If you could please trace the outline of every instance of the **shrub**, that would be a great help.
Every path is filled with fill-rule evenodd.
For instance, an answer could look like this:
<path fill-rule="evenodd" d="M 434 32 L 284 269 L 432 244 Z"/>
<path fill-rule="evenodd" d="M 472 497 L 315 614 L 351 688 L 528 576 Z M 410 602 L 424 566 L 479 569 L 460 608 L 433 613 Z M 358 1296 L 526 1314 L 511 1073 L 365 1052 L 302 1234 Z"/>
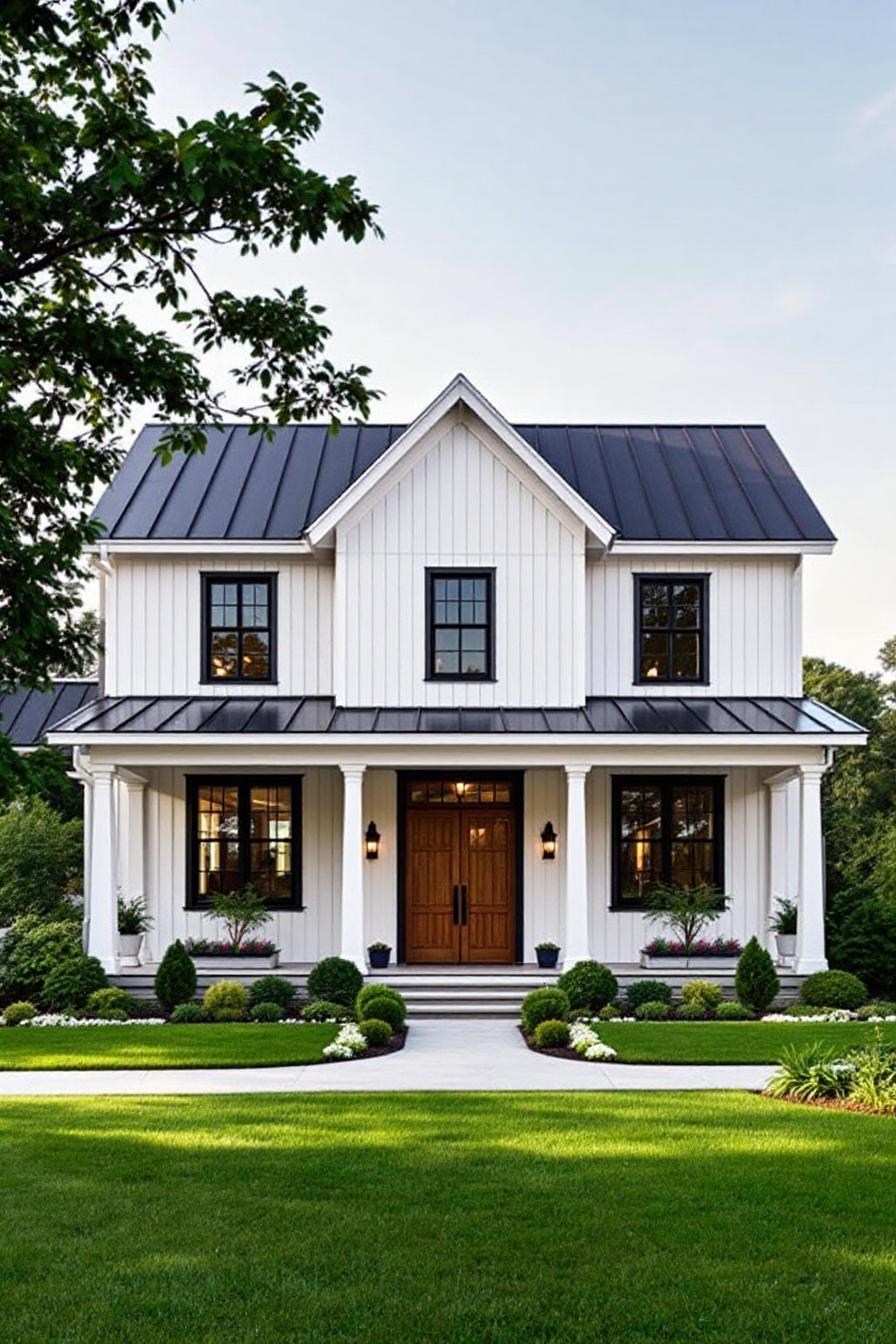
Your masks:
<path fill-rule="evenodd" d="M 634 982 L 625 990 L 628 1009 L 633 1013 L 635 1008 L 642 1002 L 666 1002 L 671 1004 L 673 995 L 672 987 L 666 983 L 658 980 L 646 979 Z"/>
<path fill-rule="evenodd" d="M 849 1054 L 848 1061 L 853 1070 L 848 1094 L 850 1099 L 882 1112 L 896 1112 L 896 1049 L 878 1038 L 867 1045 L 856 1049 Z"/>
<path fill-rule="evenodd" d="M 203 1005 L 208 1015 L 213 1021 L 224 1022 L 244 1021 L 248 1015 L 249 996 L 244 986 L 238 982 L 223 980 L 209 986 L 203 997 Z"/>
<path fill-rule="evenodd" d="M 405 1001 L 398 996 L 380 994 L 369 998 L 366 1004 L 365 1015 L 367 1021 L 373 1018 L 389 1023 L 394 1032 L 401 1030 L 404 1024 L 406 1014 Z"/>
<path fill-rule="evenodd" d="M 877 897 L 860 902 L 844 920 L 832 949 L 831 962 L 834 967 L 851 972 L 860 978 L 872 994 L 896 998 L 896 901 Z"/>
<path fill-rule="evenodd" d="M 332 1020 L 343 1021 L 353 1021 L 354 1013 L 344 1005 L 323 1000 L 317 1000 L 304 1006 L 301 1012 L 302 1018 L 306 1021 L 315 1021 L 319 1022 Z"/>
<path fill-rule="evenodd" d="M 597 1015 L 601 1021 L 610 1021 L 618 1019 L 623 1016 L 622 1011 L 616 1004 L 608 1004 L 603 1007 Z"/>
<path fill-rule="evenodd" d="M 640 1021 L 664 1021 L 669 1018 L 671 1010 L 667 1003 L 660 1001 L 649 1001 L 638 1005 L 634 1015 Z"/>
<path fill-rule="evenodd" d="M 37 1010 L 31 1003 L 24 1001 L 18 1001 L 8 1005 L 3 1014 L 4 1025 L 12 1027 L 20 1025 L 22 1022 L 29 1021 L 37 1015 Z"/>
<path fill-rule="evenodd" d="M 159 1002 L 169 1011 L 179 1004 L 191 1001 L 195 997 L 197 980 L 195 965 L 179 939 L 168 947 L 157 970 L 154 981 L 154 993 Z"/>
<path fill-rule="evenodd" d="M 808 1101 L 845 1095 L 849 1079 L 848 1073 L 843 1070 L 831 1051 L 822 1049 L 814 1044 L 803 1048 L 789 1047 L 784 1051 L 777 1071 L 768 1084 L 766 1090 L 772 1097 L 791 1098 L 802 1101 Z"/>
<path fill-rule="evenodd" d="M 87 999 L 85 1007 L 88 1016 L 95 1017 L 102 1017 L 112 1010 L 124 1012 L 126 1018 L 130 1016 L 133 1006 L 131 997 L 125 990 L 112 986 L 93 991 Z"/>
<path fill-rule="evenodd" d="M 803 1018 L 811 1018 L 827 1015 L 827 1008 L 819 1006 L 811 1006 L 801 1003 L 791 1003 L 783 1010 L 787 1016 Z"/>
<path fill-rule="evenodd" d="M 208 1015 L 203 1006 L 193 1000 L 189 1000 L 177 1004 L 171 1013 L 170 1020 L 172 1024 L 188 1024 L 203 1023 L 208 1021 Z"/>
<path fill-rule="evenodd" d="M 566 993 L 561 989 L 547 987 L 531 991 L 524 997 L 521 1007 L 521 1017 L 524 1030 L 531 1035 L 540 1022 L 551 1019 L 565 1019 L 570 1011 L 570 1002 Z"/>
<path fill-rule="evenodd" d="M 273 1003 L 285 1010 L 291 1006 L 295 995 L 294 986 L 282 976 L 270 975 L 255 980 L 249 987 L 249 993 L 250 1003 L 254 1005 L 262 1003 Z"/>
<path fill-rule="evenodd" d="M 570 1028 L 567 1022 L 555 1019 L 545 1019 L 538 1024 L 534 1032 L 534 1045 L 540 1049 L 556 1049 L 568 1047 L 570 1042 Z"/>
<path fill-rule="evenodd" d="M 20 915 L 54 916 L 71 908 L 69 893 L 79 888 L 82 865 L 82 823 L 78 820 L 65 820 L 44 800 L 35 798 L 12 804 L 0 813 L 0 926 L 11 925 Z"/>
<path fill-rule="evenodd" d="M 127 936 L 134 936 L 146 933 L 152 925 L 153 921 L 147 910 L 144 900 L 140 896 L 127 901 L 119 895 L 117 906 L 117 925 L 119 934 Z"/>
<path fill-rule="evenodd" d="M 60 965 L 82 953 L 78 927 L 70 921 L 55 921 L 43 924 L 37 915 L 27 915 L 17 920 L 0 945 L 0 982 L 6 994 L 24 999 L 38 996 L 48 975 Z"/>
<path fill-rule="evenodd" d="M 371 1018 L 360 1021 L 358 1028 L 367 1041 L 368 1046 L 378 1047 L 388 1044 L 393 1034 L 393 1029 L 390 1023 L 378 1018 Z"/>
<path fill-rule="evenodd" d="M 125 1022 L 129 1020 L 128 1013 L 122 1009 L 114 1008 L 108 1008 L 101 1013 L 88 1015 L 93 1016 L 105 1021 L 112 1021 Z"/>
<path fill-rule="evenodd" d="M 688 1021 L 705 1020 L 713 1014 L 713 1010 L 709 1009 L 701 999 L 693 999 L 682 1003 L 678 1008 L 675 1015 L 678 1020 Z"/>
<path fill-rule="evenodd" d="M 273 912 L 253 884 L 249 883 L 243 888 L 233 891 L 215 893 L 210 910 L 204 912 L 204 916 L 218 918 L 224 922 L 229 944 L 234 947 L 239 947 L 249 935 L 273 919 Z"/>
<path fill-rule="evenodd" d="M 575 964 L 558 978 L 557 987 L 567 995 L 571 1010 L 586 1009 L 596 1013 L 608 1003 L 614 1000 L 618 993 L 618 983 L 615 977 L 607 967 L 595 961 L 583 961 Z"/>
<path fill-rule="evenodd" d="M 685 1004 L 697 1003 L 701 1005 L 706 1012 L 710 1012 L 716 1009 L 724 997 L 722 990 L 718 985 L 710 981 L 696 979 L 685 984 L 682 990 L 682 999 Z"/>
<path fill-rule="evenodd" d="M 749 1008 L 739 1002 L 733 1001 L 724 1001 L 717 1007 L 715 1015 L 718 1021 L 739 1021 L 752 1020 L 754 1015 Z"/>
<path fill-rule="evenodd" d="M 726 909 L 729 898 L 708 883 L 699 883 L 693 886 L 661 883 L 654 886 L 645 898 L 648 910 L 644 917 L 648 921 L 659 922 L 682 941 L 686 950 L 691 948 L 698 940 L 704 929 L 717 920 Z"/>
<path fill-rule="evenodd" d="M 354 963 L 340 957 L 332 956 L 322 960 L 314 966 L 308 977 L 308 991 L 311 998 L 341 1003 L 348 1007 L 353 1004 L 363 984 L 363 976 Z"/>
<path fill-rule="evenodd" d="M 803 982 L 801 993 L 802 1001 L 811 1006 L 819 1006 L 854 1010 L 861 1006 L 868 998 L 866 986 L 857 976 L 843 970 L 829 970 L 812 974 Z"/>
<path fill-rule="evenodd" d="M 107 986 L 107 976 L 101 964 L 97 958 L 80 953 L 59 965 L 47 976 L 41 994 L 42 1001 L 54 1011 L 60 1011 L 83 1008 L 92 993 Z"/>
<path fill-rule="evenodd" d="M 270 1000 L 263 1000 L 251 1006 L 250 1011 L 250 1016 L 253 1021 L 260 1022 L 273 1022 L 282 1021 L 285 1015 L 283 1007 L 279 1004 Z"/>
<path fill-rule="evenodd" d="M 896 1016 L 896 1002 L 881 1000 L 874 1000 L 858 1009 L 858 1016 L 860 1020 L 866 1020 L 872 1017 L 887 1017 Z"/>
<path fill-rule="evenodd" d="M 355 1011 L 359 1021 L 367 1017 L 366 1006 L 370 999 L 383 994 L 394 997 L 404 1003 L 402 996 L 388 985 L 376 983 L 372 983 L 363 986 L 356 996 L 355 1003 Z"/>
<path fill-rule="evenodd" d="M 781 986 L 771 956 L 759 943 L 754 935 L 747 944 L 737 964 L 735 982 L 738 999 L 757 1014 L 763 1013 L 775 998 Z"/>

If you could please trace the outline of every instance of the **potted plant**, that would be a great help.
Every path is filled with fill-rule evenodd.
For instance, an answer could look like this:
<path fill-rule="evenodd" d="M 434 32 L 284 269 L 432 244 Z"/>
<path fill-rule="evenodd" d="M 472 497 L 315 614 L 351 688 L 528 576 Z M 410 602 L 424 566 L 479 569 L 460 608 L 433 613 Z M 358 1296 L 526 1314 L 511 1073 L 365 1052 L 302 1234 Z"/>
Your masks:
<path fill-rule="evenodd" d="M 779 961 L 794 957 L 796 952 L 796 941 L 798 910 L 796 903 L 788 898 L 782 898 L 777 901 L 777 906 L 771 921 L 771 928 L 775 934 Z"/>
<path fill-rule="evenodd" d="M 121 966 L 138 966 L 140 962 L 139 955 L 141 943 L 145 933 L 151 926 L 152 922 L 142 898 L 136 897 L 128 901 L 119 896 L 117 906 L 118 912 L 117 917 Z"/>
<path fill-rule="evenodd" d="M 644 916 L 645 920 L 659 922 L 671 932 L 673 938 L 668 942 L 657 939 L 641 952 L 641 964 L 646 967 L 652 965 L 657 957 L 670 959 L 684 967 L 690 966 L 692 958 L 709 970 L 712 961 L 718 958 L 724 967 L 727 963 L 726 958 L 735 956 L 719 938 L 710 942 L 700 938 L 702 931 L 718 919 L 727 907 L 730 898 L 720 892 L 710 883 L 699 883 L 688 887 L 675 884 L 657 884 L 646 896 L 647 911 Z"/>
<path fill-rule="evenodd" d="M 368 948 L 368 959 L 371 969 L 384 969 L 388 967 L 392 950 L 390 945 L 383 942 L 374 942 Z"/>
<path fill-rule="evenodd" d="M 535 947 L 536 957 L 539 968 L 544 969 L 551 969 L 556 968 L 560 950 L 560 946 L 554 942 L 547 941 L 539 943 Z"/>
<path fill-rule="evenodd" d="M 227 937 L 222 941 L 189 939 L 186 944 L 187 951 L 203 969 L 227 969 L 236 957 L 257 967 L 272 967 L 277 965 L 279 949 L 269 940 L 249 939 L 249 935 L 273 919 L 273 914 L 253 884 L 249 883 L 239 891 L 215 893 L 211 908 L 203 913 L 204 917 L 218 918 L 224 922 Z"/>

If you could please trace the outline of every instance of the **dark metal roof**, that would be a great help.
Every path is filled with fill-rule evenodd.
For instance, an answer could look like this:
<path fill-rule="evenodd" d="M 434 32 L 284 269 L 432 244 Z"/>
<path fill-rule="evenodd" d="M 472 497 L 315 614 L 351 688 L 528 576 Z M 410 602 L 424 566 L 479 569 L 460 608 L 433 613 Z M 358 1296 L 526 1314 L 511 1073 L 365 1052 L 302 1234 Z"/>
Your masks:
<path fill-rule="evenodd" d="M 31 690 L 20 688 L 6 694 L 0 694 L 0 734 L 9 738 L 15 748 L 37 745 L 53 725 L 71 714 L 97 695 L 97 682 L 93 680 L 55 681 L 49 691 Z"/>
<path fill-rule="evenodd" d="M 589 698 L 584 708 L 338 708 L 330 697 L 101 697 L 55 725 L 57 731 L 125 733 L 250 733 L 273 734 L 405 733 L 686 734 L 835 734 L 864 732 L 857 725 L 813 699 L 802 697 L 739 697 L 687 698 L 607 697 Z"/>
<path fill-rule="evenodd" d="M 625 540 L 831 541 L 834 537 L 770 433 L 764 426 L 622 426 L 522 424 L 515 429 Z M 297 539 L 403 432 L 405 425 L 346 426 L 333 436 L 324 425 L 300 425 L 277 428 L 269 442 L 240 425 L 209 431 L 207 452 L 160 465 L 155 450 L 166 429 L 160 423 L 144 427 L 94 512 L 111 539 Z"/>

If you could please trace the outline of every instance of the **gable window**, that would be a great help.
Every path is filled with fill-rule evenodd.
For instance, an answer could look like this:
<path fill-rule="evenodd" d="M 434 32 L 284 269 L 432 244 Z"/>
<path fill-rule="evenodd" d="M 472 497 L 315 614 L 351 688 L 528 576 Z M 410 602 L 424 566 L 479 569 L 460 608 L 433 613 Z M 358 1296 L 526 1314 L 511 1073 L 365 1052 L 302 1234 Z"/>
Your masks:
<path fill-rule="evenodd" d="M 427 590 L 428 678 L 444 680 L 492 680 L 494 675 L 494 574 L 493 570 L 428 569 L 427 574 Z"/>
<path fill-rule="evenodd" d="M 211 575 L 203 575 L 203 626 L 204 632 L 203 681 L 270 682 L 276 680 L 274 658 L 275 576 L 251 574 Z"/>
<path fill-rule="evenodd" d="M 635 579 L 636 625 L 636 657 L 635 680 L 640 683 L 703 683 L 707 682 L 707 575 L 637 575 Z"/>
<path fill-rule="evenodd" d="M 237 891 L 251 882 L 272 908 L 301 908 L 301 779 L 278 776 L 263 779 L 248 777 L 188 779 L 188 905 L 193 908 L 209 908 L 217 893 Z"/>
<path fill-rule="evenodd" d="M 692 886 L 705 882 L 724 890 L 723 820 L 724 812 L 724 779 L 720 777 L 616 777 L 613 781 L 613 876 L 612 909 L 643 908 L 649 891 L 658 883 Z"/>

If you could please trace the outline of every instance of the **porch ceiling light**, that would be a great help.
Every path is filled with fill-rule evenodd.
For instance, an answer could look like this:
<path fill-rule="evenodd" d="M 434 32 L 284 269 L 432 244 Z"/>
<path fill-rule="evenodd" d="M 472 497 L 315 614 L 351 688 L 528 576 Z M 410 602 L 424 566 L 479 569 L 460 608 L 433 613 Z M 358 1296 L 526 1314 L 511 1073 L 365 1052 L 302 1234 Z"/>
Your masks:
<path fill-rule="evenodd" d="M 551 822 L 547 821 L 541 833 L 542 851 L 542 856 L 543 860 L 555 860 L 556 854 L 557 840 L 558 836 Z"/>
<path fill-rule="evenodd" d="M 373 860 L 379 858 L 379 845 L 381 837 L 379 832 L 373 820 L 371 820 L 367 828 L 365 835 L 365 852 L 368 860 Z"/>

